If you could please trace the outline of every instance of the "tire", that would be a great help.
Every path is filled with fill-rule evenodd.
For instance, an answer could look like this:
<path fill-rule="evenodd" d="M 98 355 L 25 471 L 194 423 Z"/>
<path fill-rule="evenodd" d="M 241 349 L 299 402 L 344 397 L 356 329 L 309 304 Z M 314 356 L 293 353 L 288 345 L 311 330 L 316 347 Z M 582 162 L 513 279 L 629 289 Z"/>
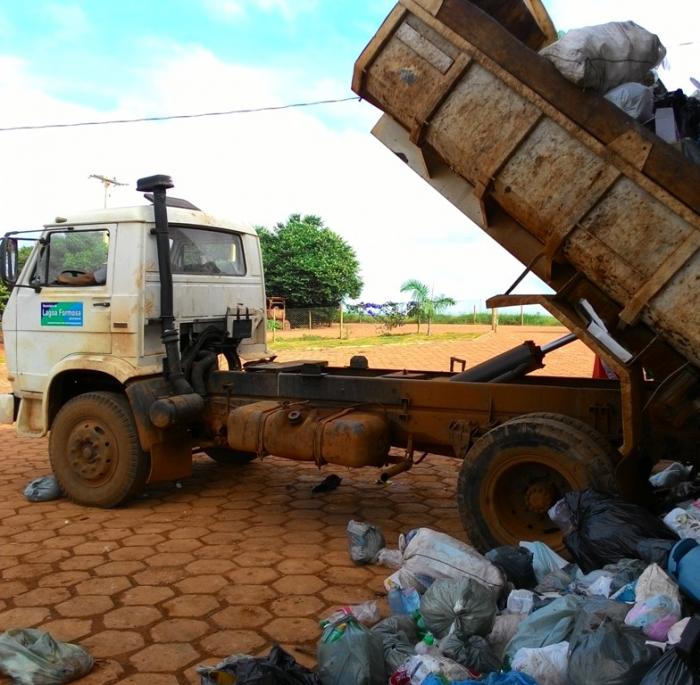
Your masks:
<path fill-rule="evenodd" d="M 255 453 L 229 449 L 223 448 L 207 448 L 202 451 L 213 460 L 222 465 L 231 466 L 240 466 L 248 464 L 257 457 Z"/>
<path fill-rule="evenodd" d="M 469 451 L 460 472 L 458 484 L 458 506 L 463 525 L 473 545 L 483 551 L 502 545 L 517 545 L 520 540 L 540 540 L 559 552 L 564 550 L 562 531 L 547 516 L 547 509 L 570 490 L 580 490 L 590 487 L 607 492 L 614 491 L 614 474 L 615 452 L 605 439 L 587 424 L 565 416 L 541 413 L 521 416 L 498 426 L 480 438 Z"/>
<path fill-rule="evenodd" d="M 52 469 L 63 492 L 71 500 L 81 505 L 108 508 L 114 507 L 141 493 L 149 475 L 150 461 L 148 454 L 142 450 L 131 410 L 125 396 L 110 392 L 91 392 L 77 396 L 66 403 L 57 414 L 52 425 L 49 440 L 49 452 Z"/>

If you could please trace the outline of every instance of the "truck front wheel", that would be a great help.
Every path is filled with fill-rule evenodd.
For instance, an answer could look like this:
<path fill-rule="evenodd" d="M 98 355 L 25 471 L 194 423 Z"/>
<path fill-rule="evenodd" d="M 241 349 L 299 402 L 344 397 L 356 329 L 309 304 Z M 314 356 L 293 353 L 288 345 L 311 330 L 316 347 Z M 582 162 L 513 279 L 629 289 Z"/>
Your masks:
<path fill-rule="evenodd" d="M 498 426 L 480 438 L 468 452 L 460 473 L 458 487 L 458 502 L 461 519 L 472 545 L 484 551 L 500 545 L 517 545 L 520 540 L 540 540 L 559 552 L 564 549 L 561 531 L 548 517 L 547 510 L 568 491 L 593 487 L 606 492 L 614 487 L 614 452 L 602 436 L 589 426 L 573 418 L 552 414 L 531 414 L 516 418 Z"/>
<path fill-rule="evenodd" d="M 51 429 L 49 441 L 49 455 L 54 474 L 65 495 L 73 501 L 81 505 L 108 508 L 119 505 L 142 491 L 149 473 L 150 465 L 148 454 L 142 451 L 130 406 L 123 396 L 110 392 L 93 392 L 80 395 L 67 402 L 56 415 Z"/>

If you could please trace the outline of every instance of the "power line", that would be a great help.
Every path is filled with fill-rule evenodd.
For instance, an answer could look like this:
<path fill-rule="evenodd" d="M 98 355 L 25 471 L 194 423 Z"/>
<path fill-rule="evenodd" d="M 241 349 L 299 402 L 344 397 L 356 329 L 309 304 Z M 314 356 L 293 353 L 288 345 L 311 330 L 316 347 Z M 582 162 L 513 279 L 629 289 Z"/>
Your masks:
<path fill-rule="evenodd" d="M 190 114 L 184 114 L 107 120 L 33 125 L 24 125 L 8 127 L 0 127 L 0 132 L 68 128 L 149 122 L 212 117 L 275 111 L 347 102 L 361 100 L 356 95 L 352 97 L 286 104 L 286 105 L 251 108 Z"/>

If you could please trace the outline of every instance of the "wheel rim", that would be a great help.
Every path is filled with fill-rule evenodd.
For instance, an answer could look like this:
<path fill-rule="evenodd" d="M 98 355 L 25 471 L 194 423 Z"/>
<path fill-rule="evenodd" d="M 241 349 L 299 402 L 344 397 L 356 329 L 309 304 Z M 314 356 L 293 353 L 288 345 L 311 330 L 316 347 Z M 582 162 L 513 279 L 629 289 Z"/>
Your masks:
<path fill-rule="evenodd" d="M 575 469 L 567 468 L 561 454 L 557 456 L 519 450 L 504 450 L 495 464 L 488 471 L 484 479 L 480 493 L 480 503 L 482 514 L 493 536 L 504 544 L 517 545 L 520 540 L 540 540 L 559 552 L 564 548 L 561 531 L 548 517 L 547 510 L 567 492 L 585 486 Z"/>
<path fill-rule="evenodd" d="M 110 480 L 117 466 L 118 460 L 117 443 L 113 434 L 104 424 L 94 419 L 85 419 L 76 424 L 70 432 L 67 444 L 67 457 L 72 473 L 85 485 L 91 487 L 99 487 Z"/>

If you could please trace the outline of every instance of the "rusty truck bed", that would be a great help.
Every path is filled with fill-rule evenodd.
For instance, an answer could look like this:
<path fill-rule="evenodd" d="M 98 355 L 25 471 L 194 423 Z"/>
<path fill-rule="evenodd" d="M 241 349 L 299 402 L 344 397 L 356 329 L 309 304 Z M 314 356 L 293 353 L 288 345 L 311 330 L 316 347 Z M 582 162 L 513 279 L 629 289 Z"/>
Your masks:
<path fill-rule="evenodd" d="M 387 113 L 376 129 L 378 137 L 459 208 L 555 290 L 557 296 L 522 298 L 518 301 L 540 302 L 555 312 L 604 358 L 621 361 L 610 347 L 585 334 L 587 320 L 581 313 L 582 299 L 591 303 L 618 342 L 660 378 L 669 376 L 684 365 L 700 367 L 700 168 L 597 94 L 583 92 L 565 80 L 552 65 L 534 51 L 536 39 L 523 42 L 485 11 L 500 4 L 483 0 L 400 0 L 356 63 L 352 89 Z M 503 298 L 495 303 L 517 302 Z"/>

